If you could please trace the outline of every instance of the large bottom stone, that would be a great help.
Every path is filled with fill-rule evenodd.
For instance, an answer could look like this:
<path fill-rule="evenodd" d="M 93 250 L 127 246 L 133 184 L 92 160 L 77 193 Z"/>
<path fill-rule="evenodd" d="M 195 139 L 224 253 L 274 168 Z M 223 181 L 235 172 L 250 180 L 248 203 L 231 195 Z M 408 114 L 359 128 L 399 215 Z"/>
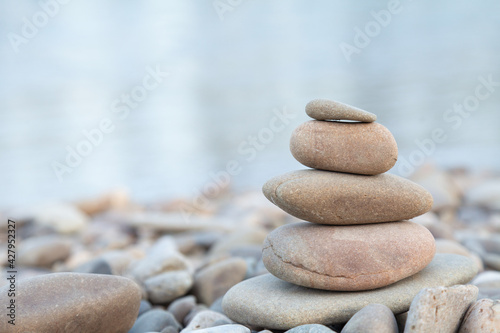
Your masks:
<path fill-rule="evenodd" d="M 418 273 L 389 286 L 375 290 L 354 292 L 340 292 L 319 290 L 302 287 L 281 280 L 269 274 L 249 279 L 238 284 L 228 291 L 223 300 L 222 307 L 227 316 L 238 323 L 258 328 L 280 329 L 285 330 L 300 325 L 317 323 L 326 325 L 346 322 L 358 311 L 368 304 L 376 303 L 386 305 L 396 314 L 408 311 L 413 298 L 419 293 L 421 289 L 439 286 L 449 286 L 468 283 L 477 274 L 477 268 L 473 260 L 464 256 L 449 254 L 437 254 L 429 265 Z"/>

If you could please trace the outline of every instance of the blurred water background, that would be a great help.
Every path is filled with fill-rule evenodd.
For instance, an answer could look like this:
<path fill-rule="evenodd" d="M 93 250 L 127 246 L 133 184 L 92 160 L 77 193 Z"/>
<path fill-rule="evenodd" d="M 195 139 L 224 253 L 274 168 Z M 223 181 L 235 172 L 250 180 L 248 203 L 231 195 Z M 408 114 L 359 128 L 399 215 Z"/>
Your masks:
<path fill-rule="evenodd" d="M 194 195 L 232 160 L 239 162 L 239 173 L 230 179 L 235 190 L 258 189 L 270 177 L 301 167 L 289 153 L 288 142 L 292 130 L 307 119 L 303 108 L 310 99 L 322 97 L 346 102 L 377 114 L 378 120 L 392 131 L 398 143 L 400 160 L 393 170 L 400 173 L 400 163 L 422 148 L 414 141 L 427 142 L 436 128 L 441 128 L 447 138 L 424 157 L 443 168 L 464 167 L 474 170 L 500 170 L 500 85 L 463 117 L 447 111 L 474 94 L 482 78 L 500 82 L 500 1 L 401 1 L 386 25 L 376 30 L 374 14 L 391 6 L 388 1 L 219 1 L 71 1 L 52 8 L 53 17 L 44 18 L 39 12 L 52 1 L 8 1 L 0 2 L 1 55 L 0 70 L 0 155 L 1 206 L 34 203 L 51 199 L 71 200 L 92 196 L 117 187 L 128 187 L 134 199 L 142 202 Z M 58 179 L 53 166 L 55 161 L 64 165 L 68 147 L 74 149 L 86 138 L 82 132 L 97 128 L 103 118 L 109 118 L 114 127 L 79 165 Z M 169 72 L 168 76 L 125 116 L 117 111 L 115 101 L 142 84 L 150 68 Z M 285 109 L 297 115 L 271 139 L 266 129 L 277 111 Z M 356 28 L 363 29 L 372 28 L 368 43 L 347 59 L 340 47 L 346 44 L 355 46 Z M 38 20 L 38 31 L 28 38 L 23 37 L 23 25 Z M 251 154 L 249 136 L 258 137 L 266 138 Z M 25 39 L 13 41 L 13 33 Z"/>

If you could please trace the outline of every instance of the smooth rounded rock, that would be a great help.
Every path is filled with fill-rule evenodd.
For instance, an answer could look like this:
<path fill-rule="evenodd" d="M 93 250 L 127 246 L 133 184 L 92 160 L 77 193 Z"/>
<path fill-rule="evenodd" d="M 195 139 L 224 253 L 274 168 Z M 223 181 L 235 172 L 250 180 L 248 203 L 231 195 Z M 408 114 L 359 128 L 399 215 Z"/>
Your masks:
<path fill-rule="evenodd" d="M 127 332 L 133 325 L 139 310 L 141 295 L 140 289 L 132 280 L 116 276 L 73 273 L 54 273 L 18 281 L 16 288 L 16 320 L 15 324 L 16 332 L 100 332 L 105 333 L 118 332 Z M 7 291 L 10 286 L 5 286 L 0 291 L 0 304 L 8 304 L 9 300 Z M 12 326 L 5 320 L 1 320 L 0 325 L 0 332 L 9 332 Z M 7 318 L 7 307 L 3 305 L 0 314 L 2 318 Z"/>
<path fill-rule="evenodd" d="M 482 299 L 473 304 L 466 313 L 459 330 L 458 333 L 492 333 L 500 331 L 500 300 Z"/>
<path fill-rule="evenodd" d="M 183 323 L 184 319 L 189 312 L 196 306 L 196 299 L 193 295 L 189 295 L 177 299 L 170 304 L 167 309 L 170 313 L 171 312 L 179 323 Z"/>
<path fill-rule="evenodd" d="M 149 250 L 145 258 L 134 263 L 128 268 L 128 274 L 138 281 L 144 282 L 146 280 L 157 275 L 171 271 L 187 270 L 189 267 L 186 257 L 177 251 L 177 247 L 173 238 L 169 236 L 164 236 L 157 241 Z"/>
<path fill-rule="evenodd" d="M 263 188 L 264 195 L 273 203 L 288 213 L 300 219 L 319 224 L 343 225 L 362 224 L 405 220 L 423 214 L 431 209 L 433 200 L 431 196 L 423 187 L 403 178 L 389 174 L 370 176 L 357 175 L 316 170 L 298 170 L 276 177 L 268 181 Z"/>
<path fill-rule="evenodd" d="M 145 300 L 141 300 L 140 305 L 138 316 L 140 316 L 146 312 L 152 309 L 152 307 L 151 303 Z"/>
<path fill-rule="evenodd" d="M 172 314 L 166 311 L 159 309 L 155 309 L 148 311 L 139 317 L 133 326 L 128 333 L 140 333 L 154 331 L 160 331 L 167 327 L 174 327 L 178 333 L 181 326 L 176 320 Z"/>
<path fill-rule="evenodd" d="M 248 333 L 252 332 L 246 327 L 242 325 L 236 324 L 230 324 L 226 325 L 222 325 L 203 329 L 200 329 L 193 332 L 200 333 Z"/>
<path fill-rule="evenodd" d="M 19 265 L 46 267 L 51 267 L 55 262 L 64 260 L 70 256 L 72 244 L 70 240 L 58 236 L 51 235 L 47 236 L 37 237 L 26 239 L 20 243 L 17 261 Z"/>
<path fill-rule="evenodd" d="M 152 303 L 166 303 L 186 294 L 191 287 L 193 282 L 191 274 L 186 271 L 173 271 L 161 274 L 148 279 L 144 283 L 149 299 Z"/>
<path fill-rule="evenodd" d="M 347 323 L 342 330 L 341 333 L 357 333 L 361 332 L 366 333 L 398 333 L 398 326 L 394 314 L 387 306 L 380 304 L 371 304 L 366 306 L 355 314 Z"/>
<path fill-rule="evenodd" d="M 389 130 L 379 123 L 349 123 L 316 121 L 305 122 L 295 129 L 290 140 L 290 150 L 295 159 L 307 167 L 324 170 L 369 175 L 374 175 L 383 173 L 389 170 L 395 165 L 398 155 L 398 150 L 396 142 Z"/>
<path fill-rule="evenodd" d="M 417 223 L 404 221 L 399 222 L 346 226 L 328 226 L 302 222 L 282 226 L 270 233 L 263 244 L 263 262 L 270 273 L 283 280 L 299 285 L 316 289 L 346 291 L 368 290 L 383 287 L 417 273 L 430 263 L 435 253 L 434 238 L 428 230 Z"/>
<path fill-rule="evenodd" d="M 99 274 L 103 274 L 112 275 L 112 272 L 111 267 L 107 261 L 102 258 L 95 258 L 79 266 L 72 271 L 80 273 Z"/>
<path fill-rule="evenodd" d="M 33 219 L 37 224 L 52 227 L 60 233 L 66 234 L 75 233 L 83 230 L 89 222 L 89 217 L 81 211 L 75 206 L 70 204 L 59 202 L 53 202 L 38 206 L 34 210 L 34 214 Z"/>
<path fill-rule="evenodd" d="M 315 99 L 308 103 L 305 108 L 307 115 L 317 120 L 350 120 L 362 122 L 375 122 L 378 117 L 374 114 L 352 106 L 336 101 L 325 99 Z"/>
<path fill-rule="evenodd" d="M 194 278 L 193 293 L 199 301 L 205 304 L 210 305 L 218 298 L 222 296 L 234 285 L 244 280 L 247 269 L 247 265 L 245 260 L 240 258 L 230 258 L 208 266 L 196 273 Z"/>
<path fill-rule="evenodd" d="M 229 322 L 231 322 L 225 315 L 220 313 L 209 310 L 204 310 L 197 313 L 194 317 L 189 323 L 181 332 L 189 332 L 195 330 L 203 329 L 208 328 L 214 326 L 214 323 L 219 320 L 223 320 Z"/>
<path fill-rule="evenodd" d="M 476 274 L 476 266 L 472 260 L 463 256 L 447 254 L 438 254 L 429 265 L 417 274 L 384 288 L 361 292 L 340 292 L 319 290 L 298 286 L 281 280 L 269 274 L 260 276 L 243 281 L 228 291 L 224 297 L 222 306 L 225 313 L 229 318 L 245 326 L 262 327 L 285 330 L 302 325 L 315 323 L 326 325 L 346 322 L 358 311 L 368 304 L 376 303 L 386 305 L 395 313 L 401 313 L 407 311 L 414 297 L 424 288 L 438 286 L 448 286 L 469 282 Z"/>
<path fill-rule="evenodd" d="M 194 306 L 185 317 L 183 321 L 184 326 L 187 326 L 197 314 L 203 311 L 209 310 L 209 309 L 206 305 L 200 304 L 198 304 Z"/>
<path fill-rule="evenodd" d="M 423 289 L 414 299 L 411 304 L 405 327 L 405 332 L 411 333 L 426 332 L 457 332 L 467 309 L 476 301 L 478 294 L 478 287 L 471 285 L 460 285 L 452 287 L 439 287 Z"/>
<path fill-rule="evenodd" d="M 306 324 L 308 325 L 304 325 L 298 326 L 286 331 L 285 333 L 335 333 L 334 331 L 323 325 L 317 324 Z"/>

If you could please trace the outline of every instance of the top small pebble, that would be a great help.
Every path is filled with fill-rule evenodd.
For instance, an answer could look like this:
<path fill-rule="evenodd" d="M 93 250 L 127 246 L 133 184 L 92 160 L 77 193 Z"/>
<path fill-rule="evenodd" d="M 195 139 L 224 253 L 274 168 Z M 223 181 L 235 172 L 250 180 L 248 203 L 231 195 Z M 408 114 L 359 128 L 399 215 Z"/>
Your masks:
<path fill-rule="evenodd" d="M 372 122 L 376 121 L 377 117 L 375 114 L 368 112 L 346 104 L 326 99 L 316 99 L 311 101 L 307 104 L 305 109 L 307 114 L 312 118 L 318 120 L 349 120 L 363 122 Z"/>

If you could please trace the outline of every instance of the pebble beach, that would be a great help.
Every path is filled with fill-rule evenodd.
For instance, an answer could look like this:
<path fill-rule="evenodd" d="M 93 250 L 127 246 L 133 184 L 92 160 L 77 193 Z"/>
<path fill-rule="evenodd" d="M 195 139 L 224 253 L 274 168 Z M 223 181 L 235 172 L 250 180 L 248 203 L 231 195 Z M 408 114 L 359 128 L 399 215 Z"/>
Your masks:
<path fill-rule="evenodd" d="M 443 169 L 427 163 L 406 179 L 387 173 L 397 159 L 397 147 L 390 132 L 376 122 L 376 115 L 341 104 L 333 107 L 337 113 L 332 117 L 327 111 L 331 104 L 316 101 L 306 107 L 307 114 L 316 119 L 300 126 L 292 136 L 290 150 L 296 159 L 310 169 L 294 171 L 274 178 L 250 191 L 240 192 L 227 187 L 202 205 L 195 205 L 196 198 L 183 198 L 139 204 L 123 189 L 111 190 L 98 197 L 69 202 L 53 202 L 1 211 L 0 257 L 4 278 L 0 282 L 1 332 L 255 332 L 500 332 L 500 173 L 491 170 Z M 309 153 L 322 149 L 332 154 L 322 158 Z M 329 145 L 335 135 L 346 140 L 336 145 Z M 360 122 L 331 122 L 340 119 Z"/>

